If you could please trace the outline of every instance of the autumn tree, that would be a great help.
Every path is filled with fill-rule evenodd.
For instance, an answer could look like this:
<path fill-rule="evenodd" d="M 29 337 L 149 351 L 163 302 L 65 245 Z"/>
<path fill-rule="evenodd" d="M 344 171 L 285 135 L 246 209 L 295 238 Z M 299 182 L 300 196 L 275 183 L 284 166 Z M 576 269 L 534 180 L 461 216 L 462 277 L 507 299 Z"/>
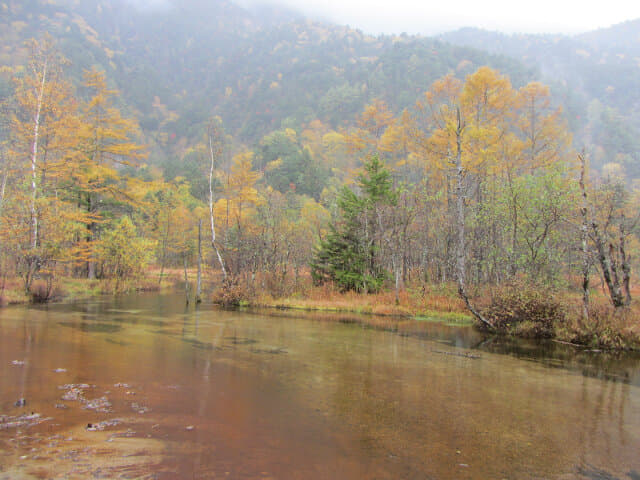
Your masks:
<path fill-rule="evenodd" d="M 637 192 L 634 196 L 625 188 L 624 177 L 617 175 L 606 176 L 588 193 L 585 177 L 585 157 L 581 154 L 581 179 L 580 183 L 581 191 L 584 201 L 582 214 L 594 248 L 598 264 L 612 304 L 616 309 L 630 305 L 631 301 L 630 281 L 631 277 L 631 261 L 628 245 L 631 235 L 636 231 L 640 217 L 637 207 Z M 585 308 L 589 299 L 585 297 Z"/>
<path fill-rule="evenodd" d="M 49 36 L 40 41 L 33 40 L 28 43 L 30 59 L 24 74 L 15 77 L 15 103 L 11 126 L 11 147 L 5 154 L 13 159 L 17 176 L 25 181 L 17 181 L 12 193 L 15 197 L 18 217 L 14 219 L 17 244 L 27 291 L 34 277 L 42 267 L 51 264 L 64 239 L 65 226 L 60 222 L 77 221 L 78 217 L 70 205 L 63 205 L 64 199 L 59 190 L 72 171 L 77 157 L 76 138 L 80 125 L 76 112 L 76 104 L 70 84 L 63 76 L 62 69 L 66 61 L 58 52 Z M 22 205 L 29 210 L 22 215 L 19 210 Z"/>
<path fill-rule="evenodd" d="M 103 268 L 104 277 L 115 279 L 115 291 L 119 291 L 124 281 L 139 277 L 151 259 L 154 247 L 151 241 L 140 237 L 137 233 L 135 226 L 129 217 L 125 215 L 114 224 L 113 228 L 107 230 L 97 253 L 97 257 Z"/>
<path fill-rule="evenodd" d="M 96 276 L 93 250 L 99 235 L 98 228 L 104 217 L 105 200 L 127 202 L 129 198 L 124 187 L 120 183 L 119 168 L 134 165 L 146 156 L 145 147 L 133 139 L 140 133 L 136 120 L 124 117 L 120 110 L 114 105 L 118 92 L 108 88 L 105 73 L 95 68 L 84 71 L 84 87 L 88 94 L 88 100 L 81 106 L 83 127 L 80 138 L 84 155 L 74 176 L 75 187 L 81 197 L 89 219 L 86 224 L 86 253 L 89 279 Z"/>
<path fill-rule="evenodd" d="M 246 269 L 254 258 L 257 252 L 251 250 L 247 242 L 254 230 L 254 226 L 251 221 L 257 207 L 262 201 L 256 184 L 262 174 L 253 170 L 253 152 L 243 152 L 234 156 L 230 173 L 221 188 L 221 196 L 214 206 L 214 213 L 216 220 L 216 224 L 223 228 L 224 239 L 222 243 L 225 253 L 227 272 L 237 274 L 246 273 Z"/>

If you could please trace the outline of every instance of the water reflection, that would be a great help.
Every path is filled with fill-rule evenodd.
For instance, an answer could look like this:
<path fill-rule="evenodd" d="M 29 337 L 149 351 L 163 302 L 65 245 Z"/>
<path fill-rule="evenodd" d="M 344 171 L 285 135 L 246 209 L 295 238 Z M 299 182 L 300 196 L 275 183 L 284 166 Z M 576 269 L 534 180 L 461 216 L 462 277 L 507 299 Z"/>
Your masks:
<path fill-rule="evenodd" d="M 157 478 L 421 478 L 454 479 L 613 478 L 637 480 L 640 469 L 640 391 L 638 387 L 639 359 L 629 356 L 602 356 L 555 344 L 524 343 L 484 338 L 475 331 L 426 322 L 384 319 L 372 327 L 350 316 L 248 313 L 219 311 L 208 305 L 185 311 L 182 297 L 142 296 L 94 303 L 55 305 L 42 309 L 9 309 L 0 311 L 0 414 L 16 416 L 25 410 L 13 406 L 16 399 L 26 398 L 28 409 L 53 420 L 26 429 L 0 428 L 0 479 L 20 477 L 43 468 L 53 469 L 50 476 L 66 476 L 74 467 L 71 452 L 79 446 L 65 438 L 82 438 L 88 464 L 95 461 L 101 470 L 88 470 L 86 476 L 117 478 L 148 475 Z M 97 459 L 116 440 L 121 461 L 115 471 Z M 62 385 L 86 385 L 80 401 L 64 401 Z M 120 422 L 102 432 L 86 432 L 86 424 L 104 425 L 115 418 Z M 106 402 L 112 405 L 108 413 L 89 408 Z M 136 453 L 136 464 L 123 460 Z M 119 329 L 106 332 L 101 325 Z"/>

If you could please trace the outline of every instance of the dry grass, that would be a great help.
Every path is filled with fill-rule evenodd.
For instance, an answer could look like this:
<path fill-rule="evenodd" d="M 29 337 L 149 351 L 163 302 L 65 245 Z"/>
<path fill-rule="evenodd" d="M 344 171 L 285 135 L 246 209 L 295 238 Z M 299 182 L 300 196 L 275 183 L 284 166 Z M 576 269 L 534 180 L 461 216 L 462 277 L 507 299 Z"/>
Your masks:
<path fill-rule="evenodd" d="M 627 349 L 640 350 L 640 301 L 634 300 L 629 307 L 615 309 L 604 294 L 593 294 L 590 303 L 589 316 L 586 320 L 582 314 L 582 305 L 579 298 L 567 298 L 565 301 L 568 306 L 567 321 L 557 329 L 557 339 L 572 343 L 600 349 L 623 350 Z"/>
<path fill-rule="evenodd" d="M 14 304 L 20 304 L 27 303 L 29 299 L 24 290 L 24 285 L 21 279 L 17 278 L 8 278 L 3 280 L 0 286 L 0 306 L 4 306 Z"/>
<path fill-rule="evenodd" d="M 381 316 L 414 317 L 425 319 L 442 319 L 461 322 L 468 322 L 470 318 L 467 313 L 464 304 L 458 299 L 454 289 L 450 285 L 408 288 L 399 292 L 397 300 L 394 290 L 388 290 L 373 294 L 362 294 L 354 292 L 342 292 L 328 284 L 322 286 L 314 287 L 307 283 L 301 283 L 300 287 L 295 294 L 285 297 L 278 296 L 265 292 L 258 294 L 250 304 L 256 306 L 313 311 L 334 312 L 348 312 Z"/>

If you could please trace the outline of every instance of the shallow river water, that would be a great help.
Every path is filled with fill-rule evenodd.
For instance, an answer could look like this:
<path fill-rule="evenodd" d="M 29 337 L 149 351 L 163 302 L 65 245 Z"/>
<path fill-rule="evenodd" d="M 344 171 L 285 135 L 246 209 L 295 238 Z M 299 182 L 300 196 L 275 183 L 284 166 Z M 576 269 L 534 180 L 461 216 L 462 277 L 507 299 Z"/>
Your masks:
<path fill-rule="evenodd" d="M 615 358 L 596 352 L 576 352 L 572 347 L 500 342 L 483 338 L 470 329 L 417 322 L 410 334 L 376 330 L 353 322 L 323 316 L 221 311 L 209 306 L 186 310 L 179 296 L 146 295 L 37 308 L 13 307 L 0 310 L 0 480 L 29 478 L 272 479 L 550 479 L 640 480 L 640 359 L 628 355 Z"/>

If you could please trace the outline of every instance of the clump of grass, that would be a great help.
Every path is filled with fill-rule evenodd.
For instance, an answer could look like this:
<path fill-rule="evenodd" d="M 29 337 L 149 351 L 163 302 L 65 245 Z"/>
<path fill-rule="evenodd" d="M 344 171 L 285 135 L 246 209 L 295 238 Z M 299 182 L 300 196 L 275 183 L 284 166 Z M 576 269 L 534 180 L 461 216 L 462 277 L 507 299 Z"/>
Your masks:
<path fill-rule="evenodd" d="M 100 280 L 93 280 L 74 278 L 64 278 L 60 280 L 65 298 L 73 300 L 98 296 L 102 293 Z"/>
<path fill-rule="evenodd" d="M 640 349 L 640 315 L 637 304 L 626 308 L 616 308 L 602 301 L 598 301 L 590 306 L 588 318 L 584 318 L 580 309 L 573 308 L 567 320 L 558 330 L 558 337 L 563 340 L 572 343 L 599 349 L 616 350 Z"/>
<path fill-rule="evenodd" d="M 472 316 L 468 314 L 459 312 L 437 311 L 427 311 L 422 314 L 414 317 L 416 320 L 429 322 L 440 323 L 444 322 L 449 325 L 464 326 L 469 326 L 475 324 Z"/>

